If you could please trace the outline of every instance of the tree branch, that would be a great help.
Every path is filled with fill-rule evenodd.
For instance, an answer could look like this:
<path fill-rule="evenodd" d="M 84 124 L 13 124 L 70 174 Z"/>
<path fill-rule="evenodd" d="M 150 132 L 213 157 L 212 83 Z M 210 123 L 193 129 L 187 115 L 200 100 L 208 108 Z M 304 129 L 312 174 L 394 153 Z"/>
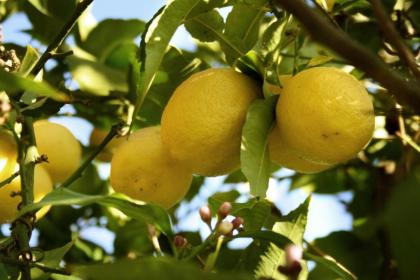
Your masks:
<path fill-rule="evenodd" d="M 416 78 L 420 80 L 420 70 L 415 58 L 413 54 L 399 34 L 390 18 L 382 4 L 379 0 L 370 0 L 375 16 L 384 36 L 397 50 L 400 57 L 404 62 L 410 69 Z"/>
<path fill-rule="evenodd" d="M 62 44 L 64 40 L 70 33 L 77 21 L 80 16 L 93 1 L 94 0 L 80 0 L 77 5 L 75 10 L 72 15 L 68 20 L 61 30 L 49 45 L 45 51 L 41 56 L 33 68 L 30 73 L 31 75 L 36 76 L 41 70 L 47 61 L 52 57 L 57 55 L 57 51 L 60 45 Z"/>
<path fill-rule="evenodd" d="M 368 50 L 361 44 L 351 39 L 347 34 L 331 25 L 327 19 L 305 4 L 304 0 L 274 0 L 273 3 L 276 8 L 282 7 L 294 15 L 301 23 L 312 37 L 349 61 L 349 63 L 364 71 L 369 76 L 381 84 L 393 94 L 401 105 L 410 107 L 418 113 L 420 113 L 420 84 L 415 81 L 408 81 L 398 73 L 392 70 L 377 56 Z"/>
<path fill-rule="evenodd" d="M 64 188 L 68 187 L 75 181 L 83 175 L 84 170 L 88 167 L 91 162 L 105 147 L 118 133 L 120 126 L 121 125 L 114 125 L 108 134 L 105 138 L 95 150 L 89 155 L 78 169 L 67 179 L 59 187 Z"/>

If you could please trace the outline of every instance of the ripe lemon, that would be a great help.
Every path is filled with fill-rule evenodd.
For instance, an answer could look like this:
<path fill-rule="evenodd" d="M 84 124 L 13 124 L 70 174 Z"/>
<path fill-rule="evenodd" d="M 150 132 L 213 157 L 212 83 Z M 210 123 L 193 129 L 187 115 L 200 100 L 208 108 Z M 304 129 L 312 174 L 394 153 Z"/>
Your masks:
<path fill-rule="evenodd" d="M 0 188 L 0 223 L 7 223 L 12 221 L 16 217 L 18 204 L 21 202 L 21 196 L 16 196 L 12 197 L 9 195 L 13 192 L 19 192 L 21 188 L 20 184 L 20 177 L 17 177 L 10 183 Z M 34 201 L 37 202 L 53 189 L 53 184 L 48 172 L 44 169 L 43 165 L 38 164 L 35 166 L 34 179 Z M 47 206 L 42 208 L 38 211 L 36 215 L 37 219 L 41 218 L 47 213 L 50 208 L 51 207 Z M 17 171 L 18 167 L 14 159 L 9 159 L 15 163 L 15 171 Z M 0 171 L 0 178 L 6 177 Z"/>
<path fill-rule="evenodd" d="M 13 174 L 17 159 L 17 150 L 16 143 L 11 134 L 5 131 L 0 130 L 0 181 L 8 178 Z"/>
<path fill-rule="evenodd" d="M 241 133 L 248 107 L 261 93 L 257 84 L 250 78 L 231 69 L 209 69 L 193 75 L 186 80 L 175 90 L 163 112 L 161 123 L 163 144 L 168 148 L 172 156 L 188 165 L 194 173 L 206 176 L 214 176 L 229 173 L 240 167 L 240 151 Z"/>
<path fill-rule="evenodd" d="M 110 162 L 115 151 L 119 144 L 123 143 L 128 138 L 124 137 L 119 137 L 117 138 L 113 138 L 101 152 L 97 155 L 96 159 L 97 159 L 104 162 Z M 107 131 L 101 130 L 97 128 L 94 128 L 90 136 L 90 145 L 94 147 L 99 146 L 101 142 L 105 139 L 109 132 Z"/>
<path fill-rule="evenodd" d="M 81 148 L 80 144 L 69 130 L 65 127 L 59 124 L 58 124 L 43 120 L 34 123 L 34 129 L 38 150 L 40 154 L 46 154 L 48 158 L 49 164 L 45 164 L 44 166 L 50 175 L 54 183 L 62 182 L 66 179 L 79 167 L 81 160 Z"/>
<path fill-rule="evenodd" d="M 374 114 L 372 101 L 363 85 L 352 76 L 338 69 L 329 67 L 315 67 L 300 72 L 286 83 L 277 105 L 276 110 L 277 125 L 284 141 L 291 148 L 299 152 L 300 156 L 312 161 L 324 164 L 334 164 L 347 161 L 355 156 L 370 141 L 374 128 Z"/>
<path fill-rule="evenodd" d="M 192 175 L 191 171 L 179 162 L 171 158 L 167 150 L 161 143 L 160 127 L 158 126 L 141 129 L 129 136 L 128 140 L 121 144 L 116 150 L 111 162 L 111 169 L 110 182 L 115 191 L 120 192 L 141 201 L 157 204 L 167 209 L 173 206 L 183 198 L 189 189 L 192 179 Z"/>
<path fill-rule="evenodd" d="M 328 169 L 332 167 L 332 165 L 321 164 L 310 161 L 300 156 L 298 152 L 289 147 L 282 139 L 277 126 L 275 126 L 271 132 L 268 137 L 268 143 L 270 159 L 275 163 L 279 165 L 299 172 L 308 174 L 320 172 Z"/>

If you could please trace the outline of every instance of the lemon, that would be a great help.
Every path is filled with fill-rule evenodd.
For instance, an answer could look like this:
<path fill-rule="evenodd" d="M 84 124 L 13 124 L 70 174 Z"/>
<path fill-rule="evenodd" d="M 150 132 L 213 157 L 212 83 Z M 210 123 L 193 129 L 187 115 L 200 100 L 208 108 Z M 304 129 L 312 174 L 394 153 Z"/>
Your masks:
<path fill-rule="evenodd" d="M 115 191 L 125 194 L 135 199 L 150 203 L 154 203 L 168 209 L 181 200 L 187 192 L 190 186 L 192 179 L 192 175 L 191 171 L 178 161 L 171 158 L 167 150 L 161 143 L 160 127 L 158 126 L 141 129 L 129 136 L 128 140 L 117 147 L 111 162 L 111 169 L 110 182 Z"/>
<path fill-rule="evenodd" d="M 8 178 L 13 174 L 17 159 L 17 148 L 16 143 L 11 134 L 5 131 L 0 130 L 0 181 L 4 180 Z"/>
<path fill-rule="evenodd" d="M 268 137 L 268 143 L 270 159 L 275 163 L 283 167 L 289 168 L 301 173 L 305 173 L 309 174 L 323 171 L 332 167 L 332 165 L 320 164 L 306 159 L 300 156 L 298 152 L 294 150 L 284 143 L 280 134 L 277 126 L 275 126 L 271 132 Z"/>
<path fill-rule="evenodd" d="M 315 67 L 300 72 L 286 83 L 277 105 L 276 110 L 277 125 L 284 141 L 289 147 L 297 151 L 302 158 L 323 164 L 334 164 L 347 161 L 355 156 L 370 141 L 374 128 L 374 114 L 372 101 L 363 85 L 351 75 L 333 67 Z"/>
<path fill-rule="evenodd" d="M 7 223 L 12 221 L 16 217 L 18 204 L 21 202 L 21 197 L 17 196 L 11 197 L 10 194 L 14 192 L 15 193 L 21 191 L 21 186 L 20 177 L 17 177 L 10 183 L 0 188 L 0 223 Z M 35 165 L 34 178 L 34 201 L 37 202 L 53 189 L 53 184 L 51 179 L 47 171 L 39 164 Z M 48 211 L 50 207 L 42 207 L 36 214 L 37 219 L 42 218 Z M 15 163 L 15 171 L 18 171 L 18 166 L 14 159 L 9 159 Z M 0 171 L 0 178 L 5 177 Z"/>
<path fill-rule="evenodd" d="M 163 144 L 168 148 L 173 157 L 185 163 L 194 173 L 206 176 L 214 176 L 229 173 L 239 168 L 240 164 L 240 147 L 242 127 L 245 121 L 247 110 L 250 105 L 261 93 L 257 84 L 250 78 L 231 69 L 209 69 L 193 75 L 186 80 L 175 90 L 163 112 L 161 123 Z"/>
<path fill-rule="evenodd" d="M 79 166 L 81 162 L 81 148 L 80 144 L 70 131 L 65 127 L 59 124 L 58 124 L 43 120 L 34 123 L 34 129 L 38 150 L 40 154 L 47 154 L 49 164 L 44 165 L 51 177 L 54 183 L 62 182 L 70 176 Z"/>
<path fill-rule="evenodd" d="M 97 159 L 104 162 L 110 162 L 115 151 L 119 144 L 120 144 L 125 141 L 126 141 L 127 137 L 121 137 L 115 138 L 115 136 L 97 156 L 96 159 Z M 108 135 L 109 131 L 99 130 L 101 129 L 95 128 L 94 128 L 90 136 L 90 145 L 94 147 L 99 146 L 104 139 Z"/>

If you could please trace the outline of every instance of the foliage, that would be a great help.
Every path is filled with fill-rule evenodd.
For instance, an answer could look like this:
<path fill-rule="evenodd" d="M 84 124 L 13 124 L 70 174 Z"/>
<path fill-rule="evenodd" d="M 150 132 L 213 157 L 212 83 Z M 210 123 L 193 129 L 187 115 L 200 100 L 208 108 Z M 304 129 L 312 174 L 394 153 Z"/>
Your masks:
<path fill-rule="evenodd" d="M 420 227 L 419 221 L 420 177 L 419 143 L 420 139 L 419 92 L 415 96 L 403 90 L 420 88 L 418 69 L 420 34 L 420 1 L 336 0 L 297 1 L 273 0 L 170 0 L 147 22 L 137 19 L 108 19 L 98 22 L 90 21 L 90 10 L 85 8 L 92 0 L 0 1 L 0 20 L 6 21 L 18 12 L 25 14 L 32 26 L 26 31 L 39 48 L 2 43 L 0 54 L 1 63 L 12 57 L 8 50 L 15 50 L 20 67 L 0 65 L 0 129 L 14 133 L 20 150 L 18 161 L 21 166 L 23 204 L 18 218 L 11 226 L 13 234 L 5 237 L 0 231 L 0 279 L 280 279 L 294 279 L 278 267 L 287 267 L 285 246 L 292 243 L 304 249 L 302 260 L 298 258 L 299 279 L 413 279 L 413 275 L 419 275 Z M 208 180 L 197 176 L 183 202 L 170 210 L 137 201 L 112 191 L 107 178 L 99 176 L 98 167 L 102 164 L 92 159 L 116 133 L 159 124 L 163 110 L 176 87 L 193 73 L 215 66 L 232 67 L 256 80 L 264 91 L 264 97 L 255 101 L 250 108 L 242 130 L 241 169 L 226 176 L 219 190 L 203 200 L 203 190 Z M 330 170 L 315 174 L 292 173 L 290 177 L 278 177 L 279 168 L 270 162 L 267 146 L 267 136 L 274 121 L 275 96 L 272 89 L 283 87 L 278 75 L 291 75 L 319 64 L 347 69 L 365 84 L 372 98 L 378 123 L 373 139 L 357 157 Z M 71 107 L 74 117 L 81 118 L 102 129 L 111 130 L 110 137 L 99 147 L 84 146 L 84 163 L 72 176 L 38 203 L 31 203 L 29 187 L 35 163 L 28 156 L 33 140 L 31 134 L 32 122 L 42 118 L 61 116 L 61 110 Z M 352 193 L 352 200 L 346 206 L 354 221 L 352 230 L 335 232 L 310 242 L 303 238 L 310 210 L 310 197 L 296 209 L 284 216 L 266 196 L 269 183 L 274 181 L 290 184 L 290 190 L 303 189 L 310 194 L 334 195 L 344 191 Z M 298 20 L 300 14 L 288 12 L 292 2 L 302 7 L 301 12 L 321 16 L 325 28 L 333 26 L 349 44 L 339 46 L 340 52 L 330 45 L 335 38 L 326 39 Z M 197 232 L 182 232 L 179 225 L 189 217 L 181 215 L 189 204 L 192 212 L 199 212 L 196 201 L 209 207 L 210 217 L 200 217 L 212 229 L 204 238 Z M 111 251 L 79 236 L 83 230 L 93 226 L 112 233 L 115 237 Z M 176 30 L 183 25 L 197 43 L 193 51 L 179 49 L 170 44 Z M 353 42 L 363 43 L 362 49 L 379 61 L 347 55 Z M 46 204 L 53 206 L 50 212 L 36 224 L 32 223 L 32 213 Z M 230 242 L 244 238 L 252 241 L 249 245 L 233 249 Z M 38 232 L 37 247 L 30 247 L 28 241 L 32 229 Z M 383 2 L 385 14 L 389 15 L 388 22 L 378 16 L 377 2 Z M 250 193 L 242 196 L 235 187 L 245 183 L 250 185 Z M 386 78 L 406 86 L 400 91 L 391 90 Z M 230 223 L 234 229 L 225 234 L 222 226 Z M 307 261 L 314 262 L 315 268 L 307 269 Z M 389 24 L 397 31 L 396 36 L 389 30 Z M 382 75 L 371 75 L 374 68 Z M 43 68 L 48 59 L 54 63 Z M 410 58 L 417 68 L 410 66 Z"/>

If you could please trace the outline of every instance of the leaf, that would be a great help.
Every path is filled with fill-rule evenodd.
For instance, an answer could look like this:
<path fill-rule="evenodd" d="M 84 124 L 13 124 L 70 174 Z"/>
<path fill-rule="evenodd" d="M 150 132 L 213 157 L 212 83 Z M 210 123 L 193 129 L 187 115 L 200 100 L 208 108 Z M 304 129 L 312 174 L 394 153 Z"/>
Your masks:
<path fill-rule="evenodd" d="M 256 100 L 249 108 L 244 126 L 242 130 L 241 149 L 241 170 L 247 178 L 250 184 L 251 194 L 260 197 L 265 197 L 270 175 L 270 163 L 268 149 L 267 136 L 270 130 L 275 117 L 274 110 L 276 103 L 278 97 L 274 96 L 264 100 Z"/>
<path fill-rule="evenodd" d="M 175 0 L 168 3 L 164 8 L 159 10 L 148 24 L 146 33 L 143 33 L 140 51 L 140 57 L 141 63 L 140 76 L 138 81 L 137 96 L 133 115 L 137 116 L 147 94 L 155 78 L 155 76 L 162 62 L 165 52 L 172 37 L 176 30 L 184 21 L 190 13 L 201 1 L 199 0 Z"/>
<path fill-rule="evenodd" d="M 25 77 L 29 75 L 32 69 L 35 65 L 40 57 L 37 51 L 30 45 L 28 45 L 26 49 L 26 52 L 24 57 L 22 60 L 20 67 L 18 71 L 21 75 Z"/>
<path fill-rule="evenodd" d="M 338 276 L 339 276 L 344 280 L 353 280 L 357 279 L 350 271 L 336 261 L 336 260 L 329 256 L 323 257 L 317 256 L 307 252 L 304 252 L 303 257 L 307 260 L 311 260 L 326 267 L 328 269 L 332 271 Z M 271 242 L 280 248 L 284 248 L 287 244 L 293 244 L 293 242 L 288 238 L 280 234 L 276 233 L 272 231 L 251 231 L 249 232 L 243 232 L 233 237 L 236 238 L 252 238 Z"/>
<path fill-rule="evenodd" d="M 267 7 L 265 5 L 267 1 L 259 1 L 258 6 L 240 3 L 234 5 L 226 20 L 226 26 L 224 34 L 229 40 L 234 43 L 241 53 L 247 53 L 257 42 L 259 34 L 261 20 L 267 11 Z M 231 64 L 239 57 L 237 52 L 232 52 L 232 46 L 227 46 L 224 42 L 220 42 L 226 56 L 227 61 Z"/>
<path fill-rule="evenodd" d="M 149 237 L 149 233 L 147 224 L 141 221 L 135 220 L 131 220 L 123 226 L 118 227 L 115 233 L 116 235 L 114 242 L 115 255 L 123 257 L 133 253 L 137 255 L 141 255 L 153 252 L 153 248 L 152 243 Z"/>
<path fill-rule="evenodd" d="M 329 56 L 323 55 L 319 55 L 310 59 L 310 60 L 307 65 L 307 67 L 312 67 L 321 65 L 326 63 L 332 60 L 334 58 Z"/>
<path fill-rule="evenodd" d="M 399 184 L 393 187 L 394 191 L 387 204 L 385 215 L 385 225 L 389 232 L 391 247 L 397 261 L 399 270 L 401 274 L 401 279 L 412 279 L 414 275 L 420 275 L 420 260 L 418 256 L 420 249 L 420 241 L 418 237 L 420 234 L 420 210 L 418 202 L 420 201 L 420 166 L 416 166 L 411 171 L 409 176 Z"/>
<path fill-rule="evenodd" d="M 143 280 L 167 279 L 176 280 L 194 280 L 198 279 L 205 280 L 229 280 L 233 279 L 244 280 L 249 280 L 253 279 L 250 275 L 239 273 L 205 273 L 196 266 L 186 262 L 180 262 L 173 259 L 162 257 L 158 258 L 148 257 L 137 260 L 120 260 L 114 263 L 79 266 L 74 266 L 72 270 L 74 275 L 81 277 L 84 279 L 97 280 L 101 280 L 105 279 L 112 280 Z"/>
<path fill-rule="evenodd" d="M 370 240 L 362 240 L 355 234 L 351 232 L 341 231 L 334 232 L 325 237 L 319 238 L 314 241 L 314 245 L 325 253 L 334 257 L 341 263 L 350 269 L 357 275 L 359 279 L 379 279 L 381 265 L 382 263 L 382 257 L 379 243 L 376 239 Z M 324 267 L 320 266 L 316 266 L 310 273 L 309 279 L 329 279 L 334 275 Z"/>
<path fill-rule="evenodd" d="M 46 9 L 42 3 L 44 1 L 40 0 L 28 0 L 28 2 L 32 4 L 37 10 L 45 15 L 50 16 L 50 14 L 48 10 Z"/>
<path fill-rule="evenodd" d="M 124 19 L 107 19 L 100 22 L 88 35 L 85 41 L 81 45 L 83 48 L 92 54 L 101 59 L 107 56 L 110 51 L 123 41 L 129 40 L 133 40 L 137 37 L 143 32 L 145 28 L 145 24 L 143 21 L 136 19 L 122 20 Z"/>
<path fill-rule="evenodd" d="M 159 206 L 148 204 L 141 205 L 121 194 L 116 193 L 108 195 L 86 195 L 69 190 L 69 189 L 58 188 L 45 196 L 40 202 L 23 207 L 19 212 L 19 216 L 32 211 L 42 208 L 43 206 L 50 205 L 54 206 L 59 205 L 86 205 L 96 203 L 104 206 L 116 208 L 131 218 L 147 222 L 155 225 L 158 229 L 167 234 L 171 234 L 171 223 L 167 212 Z"/>
<path fill-rule="evenodd" d="M 39 263 L 49 268 L 60 268 L 59 265 L 63 258 L 72 247 L 74 245 L 75 241 L 74 239 L 63 246 L 52 250 L 43 252 L 43 257 L 41 262 Z M 32 279 L 39 280 L 46 280 L 51 278 L 49 278 L 51 274 L 52 273 L 44 273 L 43 271 L 38 268 L 33 268 L 31 271 L 31 275 Z"/>
<path fill-rule="evenodd" d="M 307 221 L 310 200 L 309 196 L 298 208 L 291 212 L 285 217 L 280 219 L 280 221 L 275 223 L 273 227 L 273 231 L 287 237 L 295 244 L 303 248 L 303 237 Z M 288 279 L 284 275 L 280 274 L 277 269 L 281 265 L 285 265 L 285 253 L 283 249 L 278 247 L 271 243 L 267 251 L 262 257 L 260 263 L 259 263 L 255 272 L 255 276 L 258 278 L 283 279 Z M 299 275 L 299 279 L 306 279 L 308 271 L 306 265 L 305 266 Z"/>
<path fill-rule="evenodd" d="M 249 230 L 258 230 L 262 228 L 266 223 L 270 217 L 271 213 L 271 204 L 268 200 L 262 199 L 264 200 L 257 201 L 252 207 L 248 208 L 243 208 L 232 212 L 236 216 L 242 217 L 244 220 L 244 229 L 248 231 Z"/>
<path fill-rule="evenodd" d="M 0 263 L 0 279 L 9 279 L 7 270 L 6 269 L 3 263 Z"/>
<path fill-rule="evenodd" d="M 287 25 L 290 20 L 290 17 L 285 17 L 280 20 L 277 20 L 271 23 L 265 30 L 262 36 L 260 46 L 260 52 L 263 58 L 265 65 L 270 66 L 274 64 L 279 62 L 280 55 L 281 49 L 281 44 L 284 38 L 283 35 L 286 29 Z"/>
<path fill-rule="evenodd" d="M 15 96 L 17 91 L 29 91 L 38 95 L 48 97 L 58 101 L 64 102 L 69 101 L 69 97 L 65 94 L 53 88 L 48 84 L 44 82 L 35 81 L 30 78 L 23 77 L 17 74 L 7 72 L 1 69 L 0 72 L 0 91 L 2 90 L 7 91 L 10 96 Z"/>
<path fill-rule="evenodd" d="M 190 34 L 195 38 L 203 42 L 211 42 L 217 40 L 218 38 L 217 34 L 222 34 L 224 27 L 224 21 L 222 17 L 217 10 L 212 10 L 208 12 L 200 14 L 194 17 L 188 19 L 185 23 L 185 27 Z"/>
<path fill-rule="evenodd" d="M 88 92 L 94 95 L 103 96 L 108 96 L 112 91 L 125 92 L 128 90 L 126 74 L 123 72 L 109 67 L 96 61 L 92 61 L 78 57 L 74 56 L 67 58 L 73 79 L 77 82 L 81 90 Z"/>

